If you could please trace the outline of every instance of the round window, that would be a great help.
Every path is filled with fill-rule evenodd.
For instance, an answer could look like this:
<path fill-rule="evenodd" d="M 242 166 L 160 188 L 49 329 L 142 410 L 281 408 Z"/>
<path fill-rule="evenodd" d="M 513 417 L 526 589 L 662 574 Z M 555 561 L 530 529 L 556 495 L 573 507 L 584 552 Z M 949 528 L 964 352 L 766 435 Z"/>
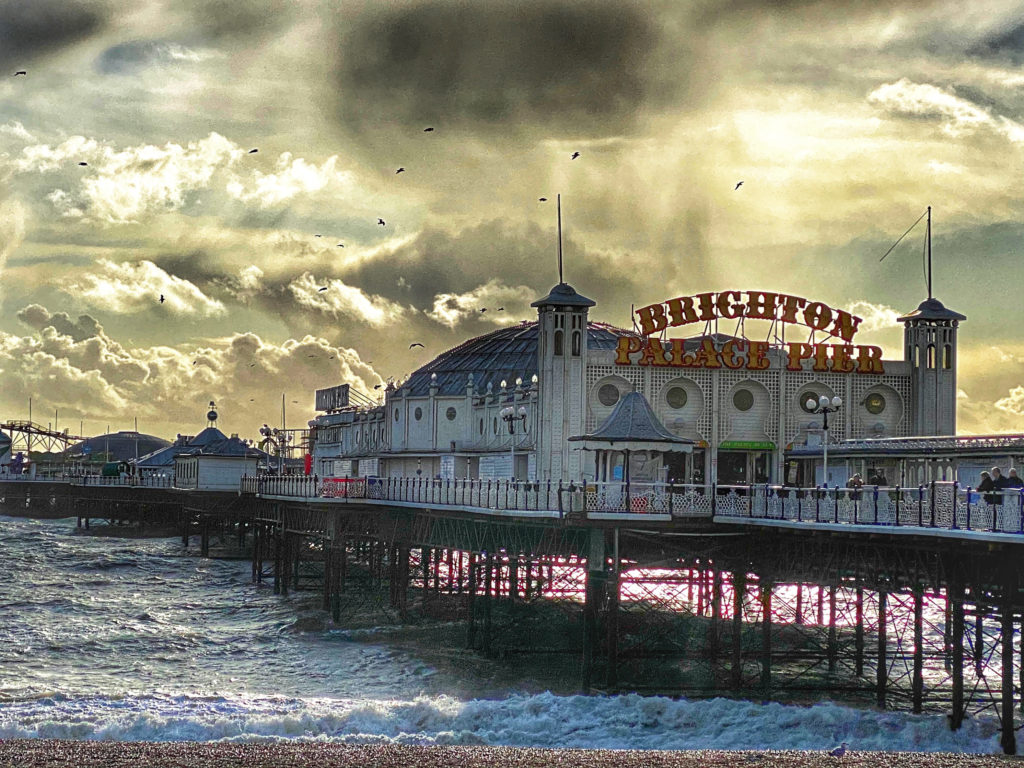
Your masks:
<path fill-rule="evenodd" d="M 667 401 L 669 406 L 674 409 L 682 409 L 686 404 L 688 400 L 686 390 L 682 387 L 676 386 L 669 389 L 666 396 Z"/>
<path fill-rule="evenodd" d="M 421 420 L 423 413 L 421 408 L 420 407 L 416 407 L 414 411 L 414 417 L 417 421 Z"/>
<path fill-rule="evenodd" d="M 742 411 L 748 411 L 753 407 L 754 401 L 754 397 L 751 391 L 747 389 L 741 389 L 736 391 L 733 397 L 733 403 L 737 410 Z"/>
<path fill-rule="evenodd" d="M 447 420 L 452 421 L 456 420 L 457 412 L 454 407 L 448 407 L 446 411 L 446 416 Z"/>
<path fill-rule="evenodd" d="M 618 402 L 620 395 L 618 388 L 613 384 L 605 384 L 598 389 L 598 399 L 601 404 L 605 406 L 613 406 Z"/>
<path fill-rule="evenodd" d="M 802 410 L 807 413 L 814 413 L 818 406 L 819 395 L 815 392 L 811 391 L 804 391 L 799 397 L 799 404 Z"/>
<path fill-rule="evenodd" d="M 865 401 L 865 406 L 869 413 L 876 415 L 880 414 L 885 410 L 886 404 L 885 397 L 880 393 L 876 392 L 868 395 Z"/>
<path fill-rule="evenodd" d="M 394 418 L 396 422 L 399 420 L 399 410 L 396 408 L 394 412 Z"/>

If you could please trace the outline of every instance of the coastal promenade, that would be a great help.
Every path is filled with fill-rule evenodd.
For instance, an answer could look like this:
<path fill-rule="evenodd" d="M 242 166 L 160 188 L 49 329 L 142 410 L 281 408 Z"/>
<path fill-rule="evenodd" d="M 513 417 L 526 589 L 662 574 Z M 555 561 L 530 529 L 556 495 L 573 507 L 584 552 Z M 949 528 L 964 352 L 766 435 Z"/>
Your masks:
<path fill-rule="evenodd" d="M 1020 623 L 1024 605 L 1020 493 L 985 499 L 953 484 L 936 483 L 914 488 L 818 489 L 505 482 L 399 478 L 351 481 L 288 476 L 245 478 L 234 492 L 189 491 L 126 480 L 0 481 L 0 509 L 6 514 L 77 517 L 82 528 L 105 523 L 175 525 L 187 546 L 198 540 L 200 554 L 242 553 L 251 558 L 254 582 L 272 584 L 276 593 L 315 589 L 334 618 L 368 613 L 406 622 L 425 616 L 463 621 L 466 645 L 490 657 L 521 658 L 526 665 L 554 657 L 577 672 L 581 690 L 747 696 L 784 701 L 808 701 L 825 695 L 884 708 L 945 712 L 954 730 L 970 715 L 986 711 L 999 716 L 1004 751 L 1013 753 L 1022 682 Z"/>

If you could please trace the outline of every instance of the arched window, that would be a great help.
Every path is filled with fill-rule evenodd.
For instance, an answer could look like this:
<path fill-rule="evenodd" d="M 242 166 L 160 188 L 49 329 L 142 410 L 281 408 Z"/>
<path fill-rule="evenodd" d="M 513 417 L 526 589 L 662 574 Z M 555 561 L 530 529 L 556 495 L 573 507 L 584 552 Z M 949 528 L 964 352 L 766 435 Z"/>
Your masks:
<path fill-rule="evenodd" d="M 561 329 L 554 332 L 554 356 L 563 356 L 563 339 L 564 333 Z"/>
<path fill-rule="evenodd" d="M 927 348 L 927 366 L 929 370 L 935 368 L 936 361 L 935 360 L 935 344 L 929 344 Z"/>
<path fill-rule="evenodd" d="M 952 350 L 950 344 L 945 344 L 943 352 L 943 369 L 952 369 Z"/>
<path fill-rule="evenodd" d="M 571 353 L 573 357 L 579 357 L 581 353 L 581 332 L 577 330 L 573 332 L 572 337 Z"/>

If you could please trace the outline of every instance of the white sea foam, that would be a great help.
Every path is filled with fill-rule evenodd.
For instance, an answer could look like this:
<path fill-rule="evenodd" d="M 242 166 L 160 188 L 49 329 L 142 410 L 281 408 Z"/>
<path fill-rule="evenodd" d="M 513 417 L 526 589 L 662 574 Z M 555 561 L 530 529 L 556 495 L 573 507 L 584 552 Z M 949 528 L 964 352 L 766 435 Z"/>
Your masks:
<path fill-rule="evenodd" d="M 456 744 L 629 749 L 822 749 L 846 740 L 856 750 L 998 752 L 998 725 L 992 718 L 969 719 L 961 731 L 950 732 L 942 715 L 915 715 L 854 709 L 830 703 L 802 707 L 720 699 L 693 701 L 633 695 L 613 696 L 559 696 L 548 693 L 536 695 L 514 695 L 504 699 L 460 701 L 454 698 L 421 696 L 410 700 L 312 699 L 276 697 L 206 697 L 165 695 L 144 697 L 67 699 L 59 697 L 8 704 L 0 709 L 0 738 L 57 738 L 99 740 L 177 740 L 254 742 L 290 740 L 350 743 Z"/>

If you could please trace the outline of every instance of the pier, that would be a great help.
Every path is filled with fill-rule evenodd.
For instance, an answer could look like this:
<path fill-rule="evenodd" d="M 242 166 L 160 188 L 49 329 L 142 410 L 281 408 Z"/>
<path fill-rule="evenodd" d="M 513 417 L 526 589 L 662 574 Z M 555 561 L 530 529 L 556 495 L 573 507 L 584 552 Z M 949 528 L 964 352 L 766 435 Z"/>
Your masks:
<path fill-rule="evenodd" d="M 175 526 L 187 547 L 196 542 L 203 557 L 227 548 L 251 556 L 253 580 L 285 596 L 295 590 L 316 590 L 334 620 L 379 610 L 396 622 L 430 618 L 462 621 L 466 646 L 488 657 L 533 659 L 552 654 L 577 676 L 580 690 L 699 696 L 721 695 L 798 702 L 830 697 L 875 707 L 946 714 L 951 728 L 959 728 L 964 718 L 987 712 L 1000 718 L 1004 752 L 1016 753 L 1017 709 L 1024 709 L 1021 628 L 1024 600 L 1022 514 L 1024 495 L 1005 492 L 994 505 L 949 482 L 911 488 L 807 489 L 755 486 L 529 483 L 392 478 L 379 481 L 260 476 L 244 478 L 237 492 L 180 490 L 158 480 L 134 485 L 129 478 L 0 481 L 0 512 L 15 515 L 78 518 L 82 528 L 104 523 Z"/>

